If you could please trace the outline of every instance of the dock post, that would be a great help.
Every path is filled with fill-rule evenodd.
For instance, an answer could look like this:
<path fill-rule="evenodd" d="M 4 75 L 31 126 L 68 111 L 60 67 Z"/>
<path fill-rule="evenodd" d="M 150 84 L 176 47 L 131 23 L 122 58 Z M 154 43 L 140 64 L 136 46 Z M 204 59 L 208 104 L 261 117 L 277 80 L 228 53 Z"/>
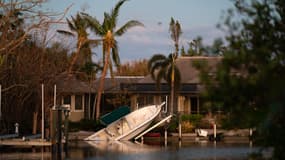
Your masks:
<path fill-rule="evenodd" d="M 249 139 L 252 140 L 253 133 L 253 129 L 251 127 L 249 130 Z"/>
<path fill-rule="evenodd" d="M 213 126 L 214 132 L 214 140 L 216 143 L 217 137 L 216 128 L 216 124 L 215 122 Z"/>
<path fill-rule="evenodd" d="M 167 123 L 165 123 L 164 130 L 164 142 L 165 148 L 167 146 L 168 138 L 167 131 L 167 127 L 168 129 Z"/>
<path fill-rule="evenodd" d="M 19 124 L 17 123 L 15 123 L 15 134 L 19 134 Z"/>
<path fill-rule="evenodd" d="M 67 156 L 68 154 L 68 148 L 67 150 L 68 144 L 68 135 L 69 121 L 68 116 L 69 118 L 70 105 L 68 110 L 67 108 L 69 107 L 65 108 L 64 109 L 64 117 L 65 115 L 64 124 L 64 132 L 65 140 L 64 149 Z"/>
<path fill-rule="evenodd" d="M 179 119 L 178 130 L 179 128 L 179 142 L 182 138 L 182 130 L 181 121 L 181 117 L 180 113 L 178 113 Z"/>
<path fill-rule="evenodd" d="M 249 145 L 251 149 L 253 144 L 253 142 L 252 144 L 253 136 L 253 129 L 251 127 L 249 130 Z"/>
<path fill-rule="evenodd" d="M 41 139 L 43 142 L 44 138 L 44 127 L 45 129 L 44 122 L 44 115 L 45 117 L 44 112 L 45 114 L 44 107 L 44 84 L 42 84 L 41 87 L 42 92 L 41 96 L 42 100 L 41 98 L 42 102 L 42 113 L 41 117 L 42 115 L 41 120 L 41 133 L 42 131 L 41 135 Z"/>

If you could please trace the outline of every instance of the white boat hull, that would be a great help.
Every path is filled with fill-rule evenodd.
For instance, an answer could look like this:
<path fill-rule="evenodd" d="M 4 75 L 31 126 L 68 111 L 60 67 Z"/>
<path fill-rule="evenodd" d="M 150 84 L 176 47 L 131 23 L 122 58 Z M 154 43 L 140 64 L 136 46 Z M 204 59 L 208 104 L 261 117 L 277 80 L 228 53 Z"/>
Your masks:
<path fill-rule="evenodd" d="M 162 105 L 152 105 L 144 107 L 141 108 L 123 117 L 112 123 L 105 128 L 104 128 L 90 136 L 85 139 L 85 140 L 100 141 L 121 140 L 129 140 L 133 138 L 145 130 L 159 114 L 164 103 L 160 104 Z"/>

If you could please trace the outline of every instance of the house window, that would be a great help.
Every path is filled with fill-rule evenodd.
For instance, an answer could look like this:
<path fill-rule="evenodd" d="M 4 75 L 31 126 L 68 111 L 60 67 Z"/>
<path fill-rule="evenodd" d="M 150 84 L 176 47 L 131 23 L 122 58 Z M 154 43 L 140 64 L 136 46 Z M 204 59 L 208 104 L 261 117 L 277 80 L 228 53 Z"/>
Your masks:
<path fill-rule="evenodd" d="M 75 110 L 82 110 L 83 109 L 82 96 L 83 95 L 76 95 L 75 98 Z"/>
<path fill-rule="evenodd" d="M 191 113 L 196 114 L 198 114 L 199 113 L 198 108 L 198 101 L 197 97 L 192 97 L 190 98 L 191 104 Z"/>
<path fill-rule="evenodd" d="M 71 96 L 69 95 L 65 96 L 64 96 L 63 100 L 63 104 L 67 104 L 71 105 Z"/>
<path fill-rule="evenodd" d="M 154 104 L 154 100 L 153 96 L 149 96 L 148 95 L 144 96 L 139 96 L 137 99 L 137 103 L 140 105 L 138 106 L 143 106 L 147 105 Z"/>

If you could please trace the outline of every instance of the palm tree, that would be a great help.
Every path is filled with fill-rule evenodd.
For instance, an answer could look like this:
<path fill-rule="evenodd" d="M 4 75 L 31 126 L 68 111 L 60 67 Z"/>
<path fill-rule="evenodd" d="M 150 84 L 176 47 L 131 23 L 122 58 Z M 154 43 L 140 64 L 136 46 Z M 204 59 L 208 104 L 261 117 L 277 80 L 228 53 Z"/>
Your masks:
<path fill-rule="evenodd" d="M 91 54 L 90 44 L 94 44 L 96 45 L 100 42 L 97 40 L 89 40 L 87 31 L 88 25 L 84 18 L 79 14 L 77 13 L 76 17 L 71 16 L 71 20 L 69 19 L 67 19 L 67 23 L 69 28 L 71 31 L 59 30 L 57 30 L 57 32 L 68 36 L 77 36 L 77 50 L 72 57 L 68 70 L 68 73 L 71 73 L 76 62 L 81 53 L 82 55 L 80 56 L 84 58 L 80 60 L 84 62 L 81 63 L 87 63 L 92 61 Z"/>
<path fill-rule="evenodd" d="M 174 107 L 174 103 L 175 89 L 177 89 L 180 83 L 180 79 L 181 79 L 179 70 L 176 65 L 175 62 L 178 56 L 179 48 L 179 39 L 182 33 L 181 27 L 179 22 L 177 20 L 175 21 L 172 17 L 169 26 L 169 30 L 171 37 L 174 42 L 175 49 L 175 53 L 169 54 L 168 58 L 165 55 L 161 54 L 154 55 L 150 60 L 148 64 L 148 68 L 151 74 L 153 79 L 155 79 L 158 85 L 159 85 L 161 80 L 163 79 L 167 81 L 167 82 L 171 87 L 170 114 L 173 114 Z"/>
<path fill-rule="evenodd" d="M 172 68 L 171 77 L 171 111 L 172 109 L 171 115 L 173 112 L 174 103 L 175 87 L 175 70 L 176 64 L 175 66 L 175 61 L 178 56 L 179 46 L 179 39 L 182 33 L 182 30 L 179 22 L 178 21 L 178 20 L 175 21 L 172 16 L 171 19 L 169 29 L 171 36 L 172 40 L 174 41 L 175 51 L 174 55 L 171 56 L 172 60 L 172 65 L 171 70 Z"/>
<path fill-rule="evenodd" d="M 86 19 L 89 24 L 91 30 L 97 35 L 101 37 L 102 37 L 103 43 L 103 48 L 102 46 L 103 54 L 103 63 L 104 65 L 102 73 L 98 90 L 96 105 L 96 119 L 98 119 L 100 114 L 100 109 L 101 97 L 104 86 L 105 79 L 108 69 L 109 69 L 111 75 L 113 78 L 113 62 L 117 68 L 120 64 L 120 58 L 119 58 L 117 42 L 114 37 L 121 36 L 129 29 L 135 26 L 142 26 L 144 25 L 140 22 L 135 20 L 131 20 L 126 23 L 121 27 L 118 29 L 116 29 L 117 25 L 118 18 L 120 7 L 128 0 L 120 0 L 111 11 L 110 13 L 104 13 L 104 19 L 102 23 L 102 24 L 98 21 L 96 17 L 92 17 L 87 14 L 84 14 Z M 112 59 L 111 61 L 111 57 L 112 55 Z"/>
<path fill-rule="evenodd" d="M 173 114 L 174 98 L 175 89 L 177 89 L 180 83 L 181 78 L 179 70 L 175 64 L 174 57 L 176 56 L 173 54 L 169 54 L 169 56 L 167 58 L 165 55 L 161 54 L 157 54 L 153 56 L 152 57 L 148 63 L 148 69 L 153 79 L 156 80 L 157 86 L 159 86 L 162 80 L 165 80 L 170 86 L 171 84 L 171 97 L 170 114 Z M 175 76 L 175 80 L 174 78 Z"/>
<path fill-rule="evenodd" d="M 171 19 L 169 29 L 169 31 L 171 35 L 171 38 L 174 42 L 175 48 L 175 52 L 176 56 L 178 56 L 179 46 L 179 39 L 182 33 L 182 30 L 179 22 L 178 21 L 178 20 L 175 21 L 172 16 Z"/>

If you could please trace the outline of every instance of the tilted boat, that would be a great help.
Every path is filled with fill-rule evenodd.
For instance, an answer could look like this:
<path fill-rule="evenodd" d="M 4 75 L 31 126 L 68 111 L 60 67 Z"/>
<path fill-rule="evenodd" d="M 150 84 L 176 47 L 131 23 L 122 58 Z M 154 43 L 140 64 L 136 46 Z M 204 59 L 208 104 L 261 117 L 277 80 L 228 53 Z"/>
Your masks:
<path fill-rule="evenodd" d="M 130 113 L 130 107 L 126 106 L 122 106 L 118 108 L 111 112 L 104 115 L 100 118 L 100 122 L 104 125 L 106 126 L 117 120 L 122 117 Z"/>
<path fill-rule="evenodd" d="M 118 140 L 129 140 L 133 138 L 137 135 L 144 131 L 153 121 L 158 115 L 160 113 L 161 109 L 161 107 L 166 103 L 163 103 L 159 105 L 154 105 L 146 106 L 132 112 L 108 125 L 107 127 L 102 129 L 90 136 L 84 139 L 87 140 L 99 141 Z"/>

